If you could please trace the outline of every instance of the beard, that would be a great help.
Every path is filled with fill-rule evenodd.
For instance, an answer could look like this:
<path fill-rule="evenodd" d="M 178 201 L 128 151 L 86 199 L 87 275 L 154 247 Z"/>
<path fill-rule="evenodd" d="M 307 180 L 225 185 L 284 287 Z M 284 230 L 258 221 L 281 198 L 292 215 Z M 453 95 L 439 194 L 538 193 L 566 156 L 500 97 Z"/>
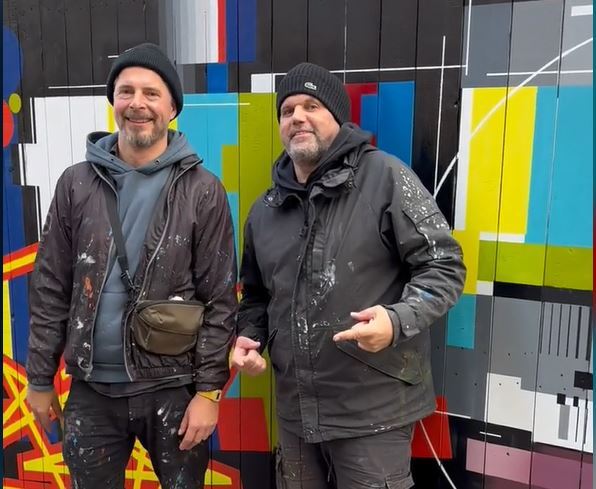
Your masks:
<path fill-rule="evenodd" d="M 330 145 L 321 140 L 315 132 L 311 133 L 314 137 L 311 140 L 300 143 L 294 143 L 290 140 L 287 150 L 287 152 L 293 162 L 300 162 L 301 164 L 313 167 L 317 165 L 324 153 L 329 149 Z"/>
<path fill-rule="evenodd" d="M 125 123 L 120 125 L 120 131 L 129 145 L 139 148 L 146 148 L 150 147 L 165 136 L 167 133 L 167 125 L 163 123 L 160 119 L 152 118 L 152 124 L 150 130 L 144 129 L 127 128 Z M 126 117 L 134 118 L 134 114 L 126 114 Z"/>

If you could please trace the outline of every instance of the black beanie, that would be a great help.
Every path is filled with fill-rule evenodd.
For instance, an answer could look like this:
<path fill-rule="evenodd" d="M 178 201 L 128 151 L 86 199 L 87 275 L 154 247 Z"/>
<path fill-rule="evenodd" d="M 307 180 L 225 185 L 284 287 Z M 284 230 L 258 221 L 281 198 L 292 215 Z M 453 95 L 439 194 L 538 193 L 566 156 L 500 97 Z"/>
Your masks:
<path fill-rule="evenodd" d="M 280 115 L 280 109 L 283 102 L 287 97 L 296 94 L 306 94 L 314 97 L 324 104 L 325 107 L 329 110 L 340 125 L 350 120 L 350 100 L 346 91 L 340 79 L 324 68 L 314 64 L 304 62 L 297 65 L 290 70 L 281 81 L 277 89 L 277 116 L 279 121 Z"/>
<path fill-rule="evenodd" d="M 126 68 L 135 66 L 147 68 L 157 73 L 168 86 L 176 107 L 176 117 L 181 112 L 183 105 L 183 96 L 181 83 L 177 72 L 173 64 L 164 53 L 157 45 L 150 43 L 143 43 L 127 50 L 118 57 L 113 64 L 109 73 L 107 81 L 107 97 L 111 105 L 113 105 L 115 81 L 120 72 Z"/>

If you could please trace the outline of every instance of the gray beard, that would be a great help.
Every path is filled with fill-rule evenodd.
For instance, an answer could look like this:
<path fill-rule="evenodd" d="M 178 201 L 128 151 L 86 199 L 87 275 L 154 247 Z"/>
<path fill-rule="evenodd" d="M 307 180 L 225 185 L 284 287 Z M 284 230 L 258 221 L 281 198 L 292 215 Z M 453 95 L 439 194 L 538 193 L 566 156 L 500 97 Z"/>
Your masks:
<path fill-rule="evenodd" d="M 297 148 L 292 148 L 291 143 L 287 152 L 292 161 L 301 165 L 312 168 L 316 167 L 324 154 L 329 148 L 331 144 L 326 144 L 317 137 L 316 138 L 316 144 L 312 146 Z"/>
<path fill-rule="evenodd" d="M 311 167 L 316 167 L 322 156 L 326 150 L 319 145 L 315 148 L 311 148 L 289 149 L 288 154 L 293 161 Z"/>
<path fill-rule="evenodd" d="M 159 134 L 155 130 L 149 134 L 140 134 L 130 133 L 124 130 L 124 135 L 127 142 L 132 146 L 139 148 L 146 148 L 150 147 L 157 141 L 163 136 Z"/>

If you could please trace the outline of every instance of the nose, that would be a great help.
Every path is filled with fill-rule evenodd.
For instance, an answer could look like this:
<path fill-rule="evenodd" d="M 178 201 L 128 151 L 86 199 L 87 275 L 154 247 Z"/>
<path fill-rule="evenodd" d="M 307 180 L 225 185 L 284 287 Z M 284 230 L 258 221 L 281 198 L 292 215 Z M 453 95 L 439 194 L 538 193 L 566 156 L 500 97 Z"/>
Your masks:
<path fill-rule="evenodd" d="M 292 114 L 293 122 L 297 123 L 306 121 L 306 111 L 300 105 L 296 105 L 298 106 L 295 106 Z"/>
<path fill-rule="evenodd" d="M 132 108 L 136 108 L 144 106 L 145 101 L 144 98 L 142 91 L 138 90 L 136 91 L 135 91 L 133 96 L 130 102 L 130 107 Z"/>

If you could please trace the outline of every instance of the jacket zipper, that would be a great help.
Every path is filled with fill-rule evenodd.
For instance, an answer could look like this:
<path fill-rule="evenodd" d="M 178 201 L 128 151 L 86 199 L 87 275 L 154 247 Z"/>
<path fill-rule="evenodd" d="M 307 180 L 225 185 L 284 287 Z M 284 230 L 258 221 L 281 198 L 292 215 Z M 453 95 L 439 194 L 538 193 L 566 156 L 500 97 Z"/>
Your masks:
<path fill-rule="evenodd" d="M 108 277 L 108 270 L 109 264 L 111 260 L 112 251 L 114 248 L 114 239 L 112 234 L 108 251 L 107 262 L 106 268 L 100 289 L 98 295 L 98 301 L 97 305 L 99 306 L 99 301 Z M 94 333 L 95 325 L 98 311 L 99 307 L 96 307 L 94 313 L 91 331 L 90 346 L 90 352 L 89 371 L 86 375 L 90 375 L 93 369 Z M 92 165 L 92 166 L 101 179 L 105 181 L 114 192 L 116 196 L 116 202 L 117 200 L 116 208 L 118 208 L 118 195 L 116 190 L 110 181 L 106 178 Z M 126 362 L 125 365 L 126 368 Z"/>
<path fill-rule="evenodd" d="M 126 315 L 123 331 L 124 364 L 128 375 L 132 380 L 132 377 L 128 368 L 126 346 L 126 334 L 130 316 L 142 298 L 145 293 L 145 289 L 147 282 L 151 266 L 165 238 L 167 231 L 171 213 L 170 202 L 171 194 L 176 183 L 185 173 L 195 166 L 195 163 L 182 171 L 179 175 L 175 177 L 169 187 L 166 199 L 166 219 L 163 231 L 154 251 L 146 265 L 144 278 L 134 303 L 129 309 Z"/>
<path fill-rule="evenodd" d="M 176 182 L 188 171 L 196 165 L 193 164 L 181 172 L 172 182 L 168 191 L 166 202 L 166 220 L 163 232 L 154 252 L 149 260 L 145 269 L 145 275 L 143 282 L 133 306 L 127 312 L 123 330 L 123 347 L 124 365 L 128 376 L 132 381 L 132 376 L 127 362 L 126 343 L 126 327 L 129 321 L 130 315 L 140 300 L 147 280 L 149 268 L 154 260 L 165 237 L 170 217 L 170 199 L 172 190 Z M 118 200 L 118 195 L 116 190 L 109 180 L 102 175 L 100 171 L 95 168 L 95 165 L 92 166 L 101 179 L 105 181 L 115 193 Z M 93 338 L 95 323 L 97 312 L 96 308 L 93 321 L 91 343 L 91 355 L 93 351 Z M 114 242 L 112 238 L 107 259 L 111 259 L 111 252 Z M 107 269 L 106 271 L 99 296 L 100 298 L 107 276 Z"/>

